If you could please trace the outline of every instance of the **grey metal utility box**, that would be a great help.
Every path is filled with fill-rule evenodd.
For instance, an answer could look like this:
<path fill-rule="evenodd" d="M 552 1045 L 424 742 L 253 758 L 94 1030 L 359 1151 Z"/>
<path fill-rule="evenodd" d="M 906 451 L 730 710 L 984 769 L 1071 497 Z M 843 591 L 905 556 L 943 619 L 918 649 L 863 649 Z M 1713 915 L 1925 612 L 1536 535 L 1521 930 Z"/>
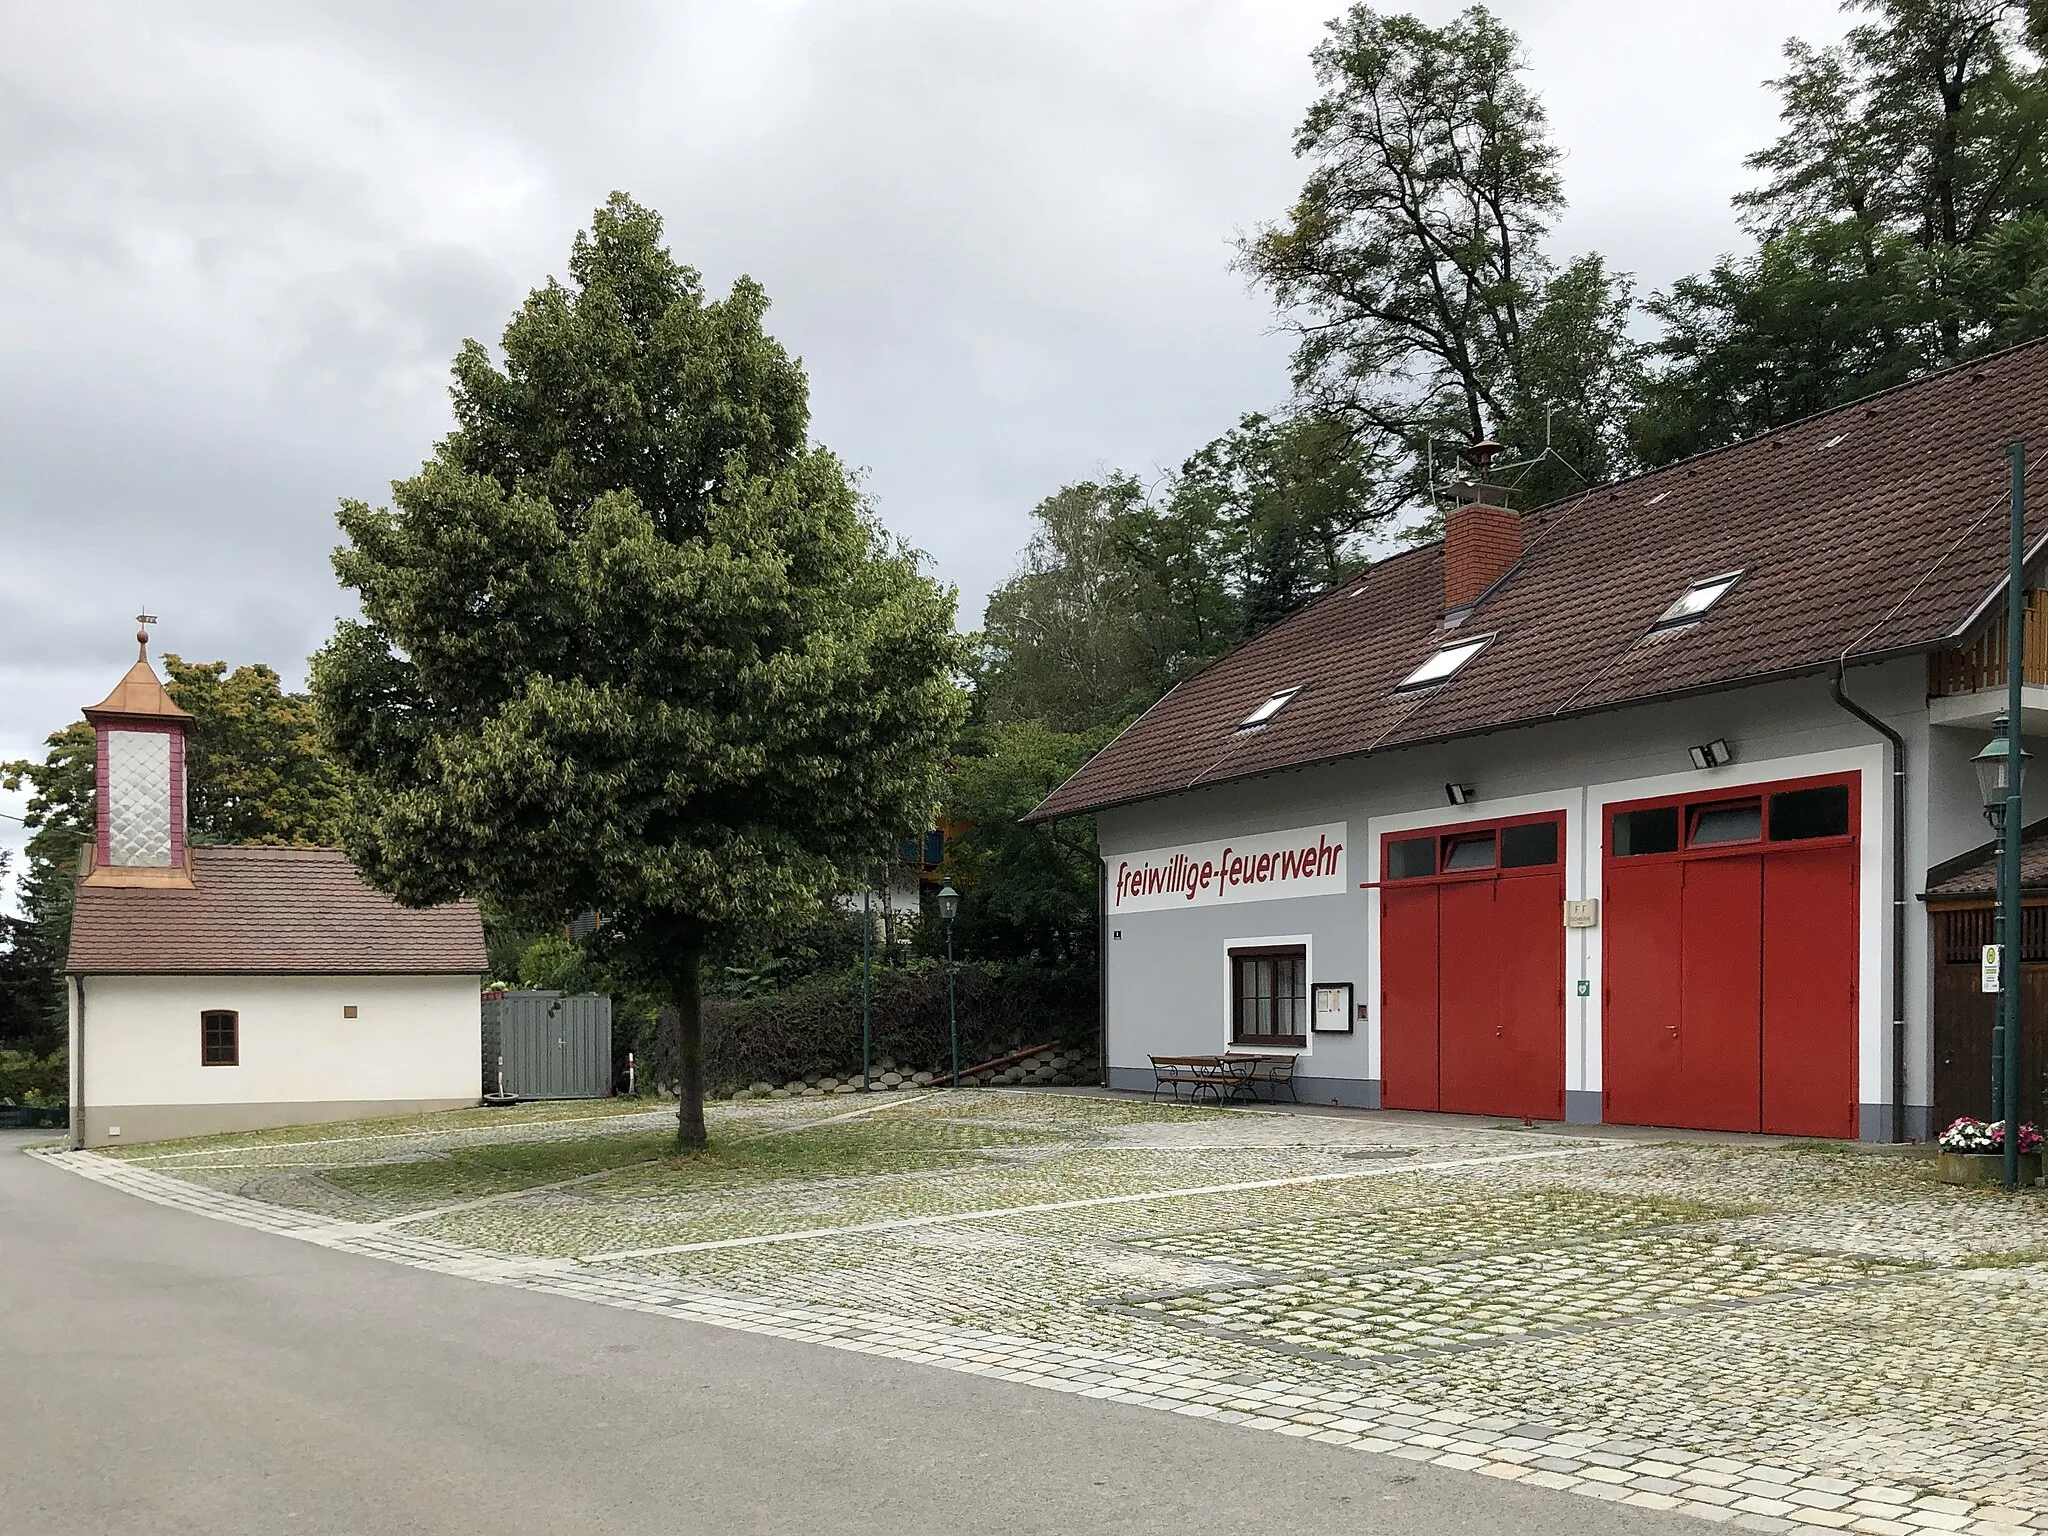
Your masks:
<path fill-rule="evenodd" d="M 513 991 L 483 1000 L 483 1089 L 487 1098 L 501 1093 L 525 1099 L 567 1099 L 608 1096 L 612 1089 L 612 1001 L 608 996 L 540 991 Z"/>

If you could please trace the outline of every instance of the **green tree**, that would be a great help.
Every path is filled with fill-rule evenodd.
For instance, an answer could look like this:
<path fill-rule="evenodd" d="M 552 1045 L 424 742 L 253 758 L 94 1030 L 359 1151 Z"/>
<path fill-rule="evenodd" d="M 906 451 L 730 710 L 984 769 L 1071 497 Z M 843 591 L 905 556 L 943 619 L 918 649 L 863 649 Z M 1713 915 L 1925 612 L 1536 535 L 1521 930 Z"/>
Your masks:
<path fill-rule="evenodd" d="M 816 898 L 901 835 L 924 829 L 938 798 L 941 760 L 964 714 L 951 600 L 874 521 L 831 453 L 809 445 L 803 371 L 762 328 L 766 296 L 747 279 L 718 301 L 662 247 L 659 217 L 616 193 L 573 244 L 568 280 L 538 288 L 504 330 L 502 367 L 471 342 L 455 361 L 456 429 L 384 510 L 344 503 L 336 570 L 363 610 L 314 659 L 313 677 L 327 741 L 351 774 L 347 844 L 371 881 L 411 905 L 474 894 L 521 926 L 543 931 L 587 910 L 605 915 L 593 943 L 610 975 L 642 978 L 680 1017 L 680 1144 L 704 1144 L 700 971 L 706 949 L 816 909 Z"/>
<path fill-rule="evenodd" d="M 1401 469 L 1406 500 L 1422 497 L 1425 445 L 1439 437 L 1466 444 L 1495 431 L 1522 451 L 1526 496 L 1538 501 L 1615 471 L 1626 442 L 1599 417 L 1581 417 L 1627 384 L 1635 359 L 1621 322 L 1630 307 L 1627 283 L 1590 258 L 1557 270 L 1542 245 L 1565 200 L 1543 109 L 1521 78 L 1525 68 L 1515 34 L 1478 5 L 1439 27 L 1358 4 L 1334 22 L 1312 57 L 1321 93 L 1296 134 L 1295 151 L 1312 169 L 1288 218 L 1261 230 L 1240 248 L 1240 265 L 1272 291 L 1296 334 L 1295 383 L 1303 407 L 1346 425 L 1364 454 Z M 1560 424 L 1569 431 L 1574 462 L 1558 444 Z"/>
<path fill-rule="evenodd" d="M 16 791 L 27 785 L 31 794 L 23 817 L 29 832 L 19 890 L 25 926 L 15 936 L 16 991 L 38 1023 L 44 1043 L 54 1042 L 66 1027 L 67 1009 L 63 979 L 68 947 L 75 884 L 83 851 L 94 835 L 95 733 L 82 719 L 47 737 L 42 761 L 16 760 L 0 764 L 0 786 Z"/>
<path fill-rule="evenodd" d="M 962 953 L 980 959 L 1041 961 L 1055 966 L 1084 968 L 1093 965 L 1098 947 L 1098 859 L 1092 818 L 1074 818 L 1049 826 L 1024 825 L 1022 818 L 1106 744 L 1115 731 L 1107 726 L 1080 733 L 1059 733 L 1037 720 L 996 726 L 956 766 L 946 801 L 947 817 L 964 828 L 947 841 L 946 872 L 963 894 L 958 933 Z"/>
<path fill-rule="evenodd" d="M 1748 160 L 1763 183 L 1735 200 L 1759 246 L 1749 255 L 1725 257 L 1706 274 L 1682 280 L 1647 306 L 1663 325 L 1633 436 L 1642 459 L 1656 463 L 1746 437 L 1996 347 L 2048 333 L 2048 239 L 2048 81 L 2026 7 L 2015 0 L 1848 0 L 1844 8 L 1870 16 L 1829 49 L 1788 42 L 1786 73 L 1774 82 L 1781 96 L 1781 137 Z"/>
<path fill-rule="evenodd" d="M 1081 730 L 1140 711 L 1172 682 L 1190 652 L 1190 629 L 1217 622 L 1234 635 L 1235 616 L 1218 614 L 1223 594 L 1200 579 L 1206 569 L 1202 533 L 1177 543 L 1189 528 L 1164 526 L 1138 481 L 1116 473 L 1101 481 L 1064 486 L 1033 509 L 1034 530 L 1014 576 L 990 595 L 982 632 L 978 693 L 989 719 L 998 723 L 1040 719 L 1061 730 Z"/>
<path fill-rule="evenodd" d="M 1407 494 L 1405 485 L 1388 495 L 1379 475 L 1384 467 L 1340 420 L 1310 413 L 1273 418 L 1256 412 L 1191 456 L 1179 473 L 1165 515 L 1208 528 L 1206 547 L 1218 568 L 1212 585 L 1236 598 L 1229 623 L 1209 625 L 1212 636 L 1228 645 L 1280 619 L 1322 591 L 1348 577 L 1365 563 L 1364 540 L 1387 527 Z M 1196 654 L 1216 654 L 1204 646 Z"/>
<path fill-rule="evenodd" d="M 316 716 L 309 695 L 285 692 L 278 674 L 265 664 L 242 665 L 229 672 L 225 662 L 193 663 L 168 653 L 163 659 L 169 693 L 195 717 L 187 731 L 188 827 L 195 843 L 336 845 L 339 839 L 345 799 L 339 769 L 319 747 Z"/>

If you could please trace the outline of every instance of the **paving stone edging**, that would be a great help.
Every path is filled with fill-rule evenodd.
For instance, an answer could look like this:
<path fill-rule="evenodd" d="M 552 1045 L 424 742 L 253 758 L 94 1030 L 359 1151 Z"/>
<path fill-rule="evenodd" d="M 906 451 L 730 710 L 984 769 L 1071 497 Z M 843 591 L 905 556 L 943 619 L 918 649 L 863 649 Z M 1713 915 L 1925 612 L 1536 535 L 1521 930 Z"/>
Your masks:
<path fill-rule="evenodd" d="M 2048 1530 L 2048 1512 L 1998 1506 L 1577 1431 L 1424 1405 L 1365 1387 L 1311 1391 L 1285 1381 L 1248 1382 L 1226 1365 L 1043 1342 L 961 1327 L 703 1293 L 569 1259 L 513 1259 L 407 1234 L 379 1224 L 350 1222 L 275 1207 L 88 1152 L 35 1149 L 29 1155 L 141 1199 L 324 1247 L 443 1273 L 767 1336 L 800 1341 L 1258 1429 L 1760 1531 L 1845 1530 L 1883 1536 L 1946 1532 L 1993 1536 Z"/>

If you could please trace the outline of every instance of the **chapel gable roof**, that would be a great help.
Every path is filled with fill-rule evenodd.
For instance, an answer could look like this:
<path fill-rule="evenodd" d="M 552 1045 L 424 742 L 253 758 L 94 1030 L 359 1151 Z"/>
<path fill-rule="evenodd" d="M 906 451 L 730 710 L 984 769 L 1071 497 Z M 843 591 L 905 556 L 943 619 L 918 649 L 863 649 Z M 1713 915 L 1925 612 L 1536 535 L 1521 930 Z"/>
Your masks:
<path fill-rule="evenodd" d="M 251 846 L 191 848 L 192 886 L 182 889 L 99 886 L 83 883 L 77 888 L 67 972 L 80 975 L 185 973 L 481 975 L 488 970 L 480 913 L 473 900 L 409 910 L 369 886 L 343 851 L 325 848 Z"/>

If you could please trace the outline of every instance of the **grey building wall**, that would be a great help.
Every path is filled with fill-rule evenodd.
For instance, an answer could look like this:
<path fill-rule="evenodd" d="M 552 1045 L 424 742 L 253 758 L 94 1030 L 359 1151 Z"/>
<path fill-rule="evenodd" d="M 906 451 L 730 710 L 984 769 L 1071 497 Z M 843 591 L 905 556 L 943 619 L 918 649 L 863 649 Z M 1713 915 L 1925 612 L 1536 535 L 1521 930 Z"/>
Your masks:
<path fill-rule="evenodd" d="M 1377 1104 L 1376 896 L 1357 886 L 1376 877 L 1376 834 L 1390 821 L 1446 825 L 1554 807 L 1567 810 L 1567 896 L 1599 896 L 1600 801 L 1687 791 L 1699 784 L 1741 784 L 1854 767 L 1862 776 L 1863 901 L 1859 1070 L 1867 1135 L 1888 1129 L 1890 1089 L 1890 785 L 1880 736 L 1832 703 L 1826 678 L 1814 677 L 1509 730 L 1191 791 L 1098 815 L 1104 859 L 1163 847 L 1341 821 L 1349 828 L 1346 894 L 1107 915 L 1106 990 L 1110 1074 L 1118 1087 L 1150 1087 L 1149 1054 L 1213 1053 L 1227 1042 L 1225 950 L 1233 940 L 1307 935 L 1313 982 L 1351 981 L 1373 1017 L 1350 1037 L 1313 1035 L 1298 1067 L 1304 1099 Z M 1910 659 L 1849 670 L 1847 692 L 1908 737 L 1908 897 L 1918 894 L 1927 865 L 1983 841 L 1969 761 L 1983 737 L 1927 725 L 1924 660 Z M 1599 931 L 1567 934 L 1567 976 L 1592 981 L 1590 998 L 1568 997 L 1568 1114 L 1597 1120 L 1599 1108 Z M 1924 1126 L 1931 1092 L 1927 926 L 1916 902 L 1907 915 L 1908 1110 L 1916 1131 Z M 1724 736 L 1737 751 L 1732 765 L 1701 775 L 1690 767 L 1689 745 Z M 1478 798 L 1462 811 L 1448 806 L 1443 786 L 1450 781 L 1473 784 Z M 2048 783 L 2027 798 L 2048 800 Z"/>

